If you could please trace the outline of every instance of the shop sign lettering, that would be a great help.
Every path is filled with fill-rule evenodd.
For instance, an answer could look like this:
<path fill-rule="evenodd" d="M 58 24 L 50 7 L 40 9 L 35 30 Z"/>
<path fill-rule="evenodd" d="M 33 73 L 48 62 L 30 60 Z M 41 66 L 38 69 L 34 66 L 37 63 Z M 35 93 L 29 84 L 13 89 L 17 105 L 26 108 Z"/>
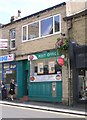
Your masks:
<path fill-rule="evenodd" d="M 10 67 L 11 68 L 13 69 L 16 68 L 16 64 L 11 64 Z"/>
<path fill-rule="evenodd" d="M 59 53 L 54 50 L 48 52 L 46 52 L 48 51 L 35 54 L 29 55 L 28 54 L 28 58 L 29 62 L 31 60 L 41 59 L 54 57 L 59 56 L 60 56 L 60 53 Z"/>
<path fill-rule="evenodd" d="M 37 58 L 40 59 L 53 57 L 60 56 L 60 53 L 56 53 L 56 51 L 52 51 L 48 52 L 44 52 L 36 54 Z"/>
<path fill-rule="evenodd" d="M 0 63 L 12 61 L 14 60 L 14 54 L 8 54 L 10 55 L 0 56 Z"/>

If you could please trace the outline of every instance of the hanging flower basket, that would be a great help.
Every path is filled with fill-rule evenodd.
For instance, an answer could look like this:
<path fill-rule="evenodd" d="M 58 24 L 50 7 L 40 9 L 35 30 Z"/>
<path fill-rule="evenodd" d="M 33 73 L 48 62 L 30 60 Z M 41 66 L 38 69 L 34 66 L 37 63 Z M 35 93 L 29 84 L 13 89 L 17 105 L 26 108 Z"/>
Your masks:
<path fill-rule="evenodd" d="M 55 44 L 57 49 L 61 51 L 67 51 L 68 49 L 68 42 L 67 38 L 58 38 L 56 44 Z"/>
<path fill-rule="evenodd" d="M 56 43 L 55 46 L 57 50 L 58 53 L 60 50 L 60 54 L 65 56 L 64 60 L 62 59 L 58 61 L 58 63 L 60 66 L 67 65 L 68 64 L 67 57 L 67 53 L 69 45 L 68 43 L 68 39 L 66 38 L 58 38 Z M 60 64 L 60 62 L 61 62 L 61 63 Z"/>

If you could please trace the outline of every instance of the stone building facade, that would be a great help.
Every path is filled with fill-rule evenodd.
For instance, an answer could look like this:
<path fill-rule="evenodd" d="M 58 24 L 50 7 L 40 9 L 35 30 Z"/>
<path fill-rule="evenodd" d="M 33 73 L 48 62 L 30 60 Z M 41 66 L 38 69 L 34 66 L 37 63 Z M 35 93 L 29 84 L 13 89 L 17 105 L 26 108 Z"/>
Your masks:
<path fill-rule="evenodd" d="M 70 70 L 70 66 L 68 57 L 69 57 L 67 52 L 65 55 L 65 51 L 61 52 L 60 50 L 56 48 L 55 44 L 56 44 L 58 39 L 63 40 L 67 39 L 68 40 L 73 40 L 73 39 L 78 42 L 77 43 L 82 45 L 85 44 L 85 21 L 86 16 L 81 13 L 75 15 L 69 16 L 67 16 L 66 8 L 66 4 L 65 2 L 60 4 L 33 14 L 17 20 L 14 20 L 7 24 L 2 26 L 2 39 L 8 39 L 8 47 L 7 51 L 3 51 L 3 58 L 0 58 L 0 59 L 4 61 L 1 61 L 2 65 L 2 78 L 6 83 L 9 87 L 10 79 L 14 78 L 17 85 L 17 95 L 16 97 L 20 98 L 27 95 L 31 101 L 32 100 L 46 101 L 53 102 L 62 102 L 69 105 L 73 103 L 74 95 L 73 89 L 72 70 Z M 66 57 L 61 60 L 63 60 L 67 63 L 62 66 L 58 64 L 58 60 L 62 55 Z M 9 57 L 11 57 L 10 61 Z M 59 76 L 60 78 L 57 77 Z"/>
<path fill-rule="evenodd" d="M 82 11 L 70 16 L 68 16 L 65 18 L 64 19 L 66 20 L 67 24 L 68 35 L 70 42 L 71 40 L 70 46 L 71 48 L 69 52 L 70 52 L 70 56 L 74 56 L 71 58 L 70 57 L 71 61 L 69 62 L 71 62 L 70 75 L 71 73 L 70 79 L 69 86 L 71 86 L 69 90 L 69 92 L 70 96 L 69 94 L 71 100 L 69 101 L 74 102 L 80 101 L 84 100 L 83 101 L 87 99 L 87 37 L 86 32 L 87 26 L 86 22 L 87 24 L 87 8 L 85 5 L 85 9 L 83 10 Z M 81 97 L 81 93 L 83 90 L 83 94 Z M 84 4 L 86 5 L 86 3 Z"/>
<path fill-rule="evenodd" d="M 2 27 L 2 39 L 6 39 L 5 38 L 9 40 L 8 43 L 9 44 L 8 49 L 6 54 L 14 54 L 15 56 L 14 62 L 15 61 L 17 66 L 16 73 L 16 80 L 18 87 L 18 96 L 19 98 L 22 97 L 27 94 L 26 89 L 24 91 L 24 87 L 28 87 L 28 93 L 30 99 L 46 101 L 59 101 L 61 102 L 63 98 L 63 101 L 67 101 L 68 97 L 68 85 L 66 88 L 67 83 L 63 82 L 62 81 L 67 81 L 68 77 L 67 67 L 65 66 L 61 67 L 61 71 L 65 71 L 62 74 L 62 79 L 63 80 L 58 83 L 54 80 L 49 81 L 49 84 L 47 81 L 43 82 L 35 82 L 33 83 L 38 85 L 36 86 L 37 92 L 35 96 L 35 88 L 32 87 L 34 86 L 32 82 L 30 82 L 30 72 L 29 65 L 31 61 L 28 61 L 28 55 L 44 54 L 50 54 L 50 56 L 53 56 L 52 60 L 48 56 L 43 57 L 43 61 L 45 61 L 46 57 L 48 57 L 47 60 L 48 61 L 52 61 L 55 60 L 56 58 L 56 54 L 55 43 L 57 42 L 57 38 L 61 38 L 63 37 L 61 33 L 65 34 L 66 36 L 64 37 L 67 37 L 66 29 L 67 29 L 66 23 L 63 19 L 66 15 L 66 4 L 64 3 L 61 4 L 57 5 L 47 9 L 31 15 L 17 20 L 7 24 Z M 34 33 L 37 34 L 38 27 L 34 29 L 31 27 L 36 25 L 34 24 L 32 24 L 36 22 L 36 24 L 39 27 L 38 24 L 48 24 L 44 22 L 47 20 L 47 22 L 50 20 L 54 27 L 56 24 L 52 22 L 55 18 L 55 22 L 58 22 L 59 25 L 54 29 L 59 29 L 58 32 L 54 32 L 56 31 L 52 28 L 52 31 L 50 27 L 50 29 L 52 33 L 46 33 L 46 34 L 42 32 L 43 36 L 38 37 L 34 39 L 30 39 L 30 40 L 27 39 L 23 41 L 23 36 L 23 35 L 27 34 L 26 31 L 29 28 L 29 29 L 32 35 L 32 29 L 37 32 Z M 16 35 L 15 36 L 12 40 L 11 37 L 11 30 L 15 31 L 12 33 Z M 62 94 L 62 86 L 63 86 L 63 89 L 66 89 L 66 93 Z M 27 80 L 25 81 L 29 84 L 28 85 L 24 85 L 27 83 L 24 83 L 24 79 L 27 79 L 28 76 L 28 82 Z M 13 47 L 11 50 L 11 45 L 12 43 L 14 47 L 15 46 L 15 50 Z M 26 73 L 27 74 L 28 71 L 28 75 L 22 76 L 26 71 Z M 44 87 L 49 87 L 51 90 L 51 92 L 46 88 Z M 47 78 L 45 75 L 44 78 L 45 79 L 50 79 L 52 78 Z M 48 93 L 48 96 L 45 94 L 47 89 Z M 41 89 L 39 83 L 43 88 L 43 90 Z M 39 21 L 43 22 L 44 23 L 39 23 Z M 42 31 L 44 31 L 45 28 L 44 27 Z M 54 75 L 52 75 L 53 79 L 54 79 Z M 28 38 L 29 36 L 24 36 Z M 60 90 L 58 92 L 57 88 Z M 38 92 L 42 91 L 42 93 L 40 93 Z M 31 87 L 30 89 L 29 87 L 30 85 Z M 30 36 L 31 38 L 33 35 Z M 65 73 L 66 75 L 66 77 L 65 78 Z M 23 30 L 24 30 L 24 32 L 23 34 Z M 43 77 L 43 76 L 39 75 L 42 77 Z M 40 95 L 43 94 L 43 96 Z M 36 95 L 37 97 L 37 98 L 35 97 Z M 38 31 L 41 32 L 40 30 Z M 22 70 L 25 69 L 24 71 Z M 4 76 L 3 79 L 4 81 Z M 14 44 L 15 41 L 15 45 Z M 40 59 L 39 61 L 41 61 Z M 54 64 L 53 62 L 52 64 Z M 25 63 L 25 67 L 24 65 Z M 7 73 L 9 73 L 8 71 Z M 9 76 L 8 74 L 7 76 Z M 63 85 L 61 84 L 65 84 Z M 39 91 L 38 89 L 39 87 Z M 33 93 L 33 97 L 32 95 Z M 46 35 L 47 34 L 49 35 Z M 53 54 L 55 55 L 52 55 Z M 67 75 L 66 73 L 67 72 Z M 20 76 L 21 75 L 21 78 Z M 59 89 L 58 87 L 59 86 Z M 32 91 L 29 91 L 30 90 Z"/>

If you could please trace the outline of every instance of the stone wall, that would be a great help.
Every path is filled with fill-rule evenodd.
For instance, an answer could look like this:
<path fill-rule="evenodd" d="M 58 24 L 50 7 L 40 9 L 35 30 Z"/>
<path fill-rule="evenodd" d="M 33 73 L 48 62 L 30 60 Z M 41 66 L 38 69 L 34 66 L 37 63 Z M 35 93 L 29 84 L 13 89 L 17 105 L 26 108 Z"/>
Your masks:
<path fill-rule="evenodd" d="M 13 28 L 17 29 L 16 30 L 16 49 L 9 52 L 11 53 L 15 53 L 16 55 L 16 60 L 20 60 L 27 59 L 28 54 L 34 53 L 46 50 L 55 49 L 55 44 L 57 40 L 57 38 L 61 38 L 62 37 L 61 34 L 62 33 L 66 35 L 67 38 L 67 25 L 65 21 L 63 19 L 66 15 L 66 7 L 62 5 L 62 6 L 59 7 L 39 14 L 39 18 L 38 15 L 34 16 L 32 16 L 29 18 L 27 18 L 23 20 L 17 22 L 11 23 L 6 26 L 5 25 L 2 29 L 2 38 L 10 40 L 9 33 L 9 31 Z M 41 19 L 46 18 L 46 17 L 55 15 L 57 14 L 61 14 L 61 33 L 57 34 L 46 37 L 40 38 L 39 39 L 25 42 L 22 42 L 22 26 L 30 23 L 31 22 L 37 21 Z M 62 84 L 63 94 L 62 98 L 63 96 L 63 103 L 68 104 L 69 93 L 68 92 L 68 68 L 67 66 L 63 66 L 62 69 L 62 79 L 63 83 Z M 8 49 L 9 51 L 9 47 L 8 45 Z M 8 55 L 8 50 L 7 53 Z"/>
<path fill-rule="evenodd" d="M 63 66 L 62 69 L 62 81 L 63 79 L 62 84 L 62 92 L 63 90 L 62 96 L 63 94 L 62 98 L 63 104 L 67 104 L 68 105 L 69 96 L 69 92 L 68 79 L 68 67 L 67 66 Z"/>
<path fill-rule="evenodd" d="M 76 18 L 73 18 L 71 22 L 72 22 L 71 25 L 72 23 L 71 28 L 70 30 L 69 28 L 69 36 L 71 40 L 75 40 L 78 44 L 82 45 L 86 43 L 87 39 L 86 34 L 86 26 L 87 16 L 80 16 Z"/>
<path fill-rule="evenodd" d="M 79 13 L 68 18 L 67 20 L 68 36 L 70 40 L 74 40 L 77 44 L 82 45 L 83 45 L 87 44 L 87 37 L 86 33 L 87 25 L 87 15 L 85 14 L 85 10 L 84 12 Z M 75 74 L 75 71 L 72 72 L 72 70 L 70 70 L 71 74 L 70 72 L 71 75 L 70 78 L 68 78 L 69 81 L 68 82 L 69 92 L 68 90 L 69 94 L 69 105 L 72 105 L 74 98 L 73 100 L 74 95 L 73 97 L 74 92 L 73 87 L 74 89 L 73 82 L 72 73 Z"/>
<path fill-rule="evenodd" d="M 13 28 L 17 29 L 16 30 L 16 48 L 13 52 L 12 50 L 11 53 L 15 53 L 18 57 L 18 55 L 30 54 L 32 53 L 46 50 L 55 49 L 55 44 L 57 40 L 58 37 L 61 37 L 61 34 L 57 34 L 46 37 L 36 39 L 38 40 L 33 40 L 25 42 L 22 42 L 22 26 L 25 25 L 26 25 L 32 22 L 40 20 L 44 18 L 58 14 L 61 14 L 61 32 L 66 34 L 67 35 L 66 31 L 67 27 L 66 28 L 66 23 L 63 19 L 64 16 L 65 18 L 66 13 L 65 9 L 65 5 L 64 7 L 63 5 L 59 7 L 48 11 L 43 12 L 38 15 L 38 14 L 34 16 L 32 16 L 23 20 L 16 22 L 12 24 L 10 24 L 6 26 L 1 30 L 3 30 L 2 34 L 3 38 L 11 39 L 9 37 L 9 31 Z"/>

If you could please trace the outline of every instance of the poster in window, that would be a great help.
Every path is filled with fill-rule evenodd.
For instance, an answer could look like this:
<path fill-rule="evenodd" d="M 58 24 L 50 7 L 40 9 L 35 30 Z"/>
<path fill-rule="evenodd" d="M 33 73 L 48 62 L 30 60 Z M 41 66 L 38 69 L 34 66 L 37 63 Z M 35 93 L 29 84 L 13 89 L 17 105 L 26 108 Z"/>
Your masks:
<path fill-rule="evenodd" d="M 43 74 L 44 70 L 43 72 L 43 63 L 38 63 L 38 74 Z"/>
<path fill-rule="evenodd" d="M 57 71 L 56 80 L 59 81 L 61 80 L 62 76 L 61 71 Z"/>
<path fill-rule="evenodd" d="M 50 61 L 49 64 L 49 73 L 55 73 L 55 62 L 54 61 Z"/>

